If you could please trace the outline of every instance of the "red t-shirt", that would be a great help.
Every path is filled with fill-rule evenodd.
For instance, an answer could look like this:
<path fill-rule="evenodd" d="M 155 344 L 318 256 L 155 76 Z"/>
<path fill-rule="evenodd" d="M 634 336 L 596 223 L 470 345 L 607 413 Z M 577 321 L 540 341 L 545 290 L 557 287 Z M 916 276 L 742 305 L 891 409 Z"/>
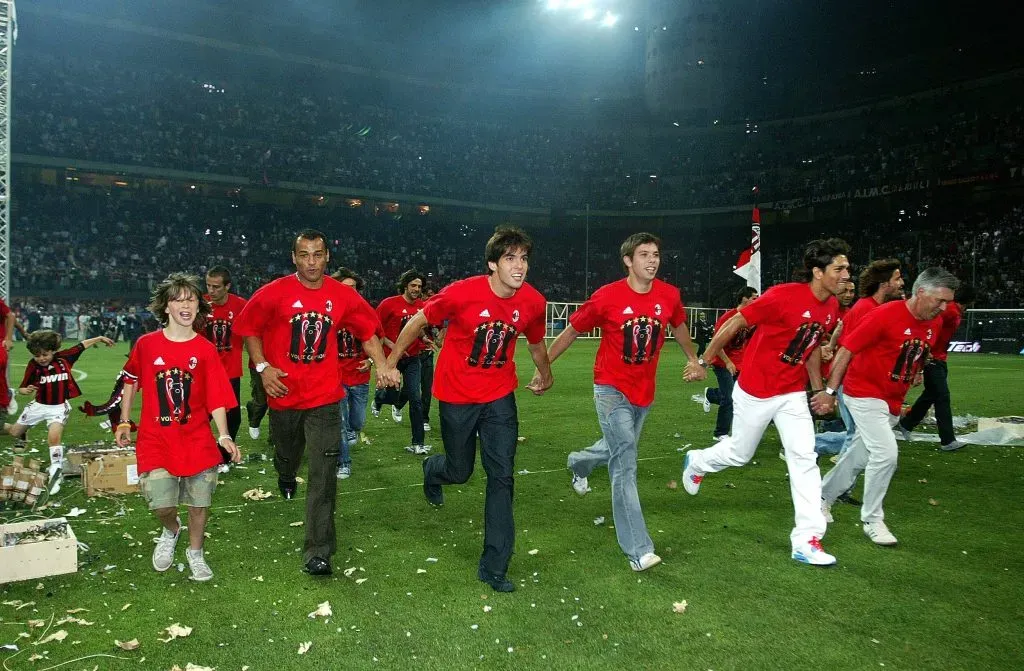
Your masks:
<path fill-rule="evenodd" d="M 0 298 L 0 341 L 4 340 L 8 334 L 7 335 L 5 321 L 7 316 L 11 311 L 8 305 Z M 0 364 L 7 363 L 9 356 L 5 347 L 0 346 Z"/>
<path fill-rule="evenodd" d="M 854 303 L 845 314 L 841 316 L 843 327 L 837 347 L 845 346 L 846 339 L 856 328 L 863 320 L 865 316 L 881 305 L 871 296 L 861 298 Z"/>
<path fill-rule="evenodd" d="M 377 314 L 383 327 L 383 331 L 387 338 L 393 342 L 397 342 L 399 334 L 405 325 L 426 304 L 422 299 L 418 299 L 412 303 L 407 302 L 403 295 L 396 295 L 385 299 L 376 307 Z M 403 356 L 417 356 L 426 347 L 421 338 L 417 338 L 408 348 Z M 385 353 L 390 355 L 390 348 L 385 348 Z"/>
<path fill-rule="evenodd" d="M 161 329 L 141 336 L 136 343 L 124 368 L 126 384 L 134 384 L 143 397 L 136 447 L 139 474 L 161 468 L 178 477 L 189 477 L 221 464 L 221 456 L 210 426 L 210 411 L 220 408 L 230 409 L 237 405 L 231 385 L 214 346 L 204 338 L 197 336 L 183 343 L 168 340 Z"/>
<path fill-rule="evenodd" d="M 36 386 L 37 390 L 35 398 L 36 402 L 47 405 L 59 405 L 70 399 L 81 395 L 80 389 L 72 373 L 73 366 L 85 349 L 81 343 L 56 353 L 48 366 L 39 365 L 34 359 L 29 359 L 21 387 Z"/>
<path fill-rule="evenodd" d="M 910 312 L 905 301 L 900 300 L 887 303 L 870 312 L 861 322 L 848 339 L 844 339 L 844 347 L 854 354 L 843 382 L 844 394 L 859 398 L 878 398 L 886 401 L 891 414 L 899 416 L 903 400 L 916 374 L 927 361 L 941 329 L 941 319 L 919 320 Z"/>
<path fill-rule="evenodd" d="M 805 365 L 806 359 L 820 343 L 824 334 L 830 330 L 836 321 L 838 312 L 838 302 L 833 295 L 822 301 L 817 300 L 808 283 L 787 283 L 772 287 L 761 296 L 739 311 L 749 325 L 757 327 L 745 351 L 744 364 L 738 383 L 745 392 L 759 398 L 765 398 L 806 390 L 808 375 Z"/>
<path fill-rule="evenodd" d="M 289 390 L 281 399 L 268 396 L 268 405 L 275 410 L 309 409 L 337 402 L 345 396 L 339 372 L 337 329 L 344 327 L 360 340 L 365 341 L 374 335 L 379 324 L 376 314 L 365 300 L 352 288 L 330 277 L 325 277 L 319 289 L 306 288 L 294 274 L 273 281 L 262 287 L 252 296 L 235 322 L 235 331 L 242 337 L 257 336 L 262 339 L 263 353 L 269 363 L 287 374 L 281 381 Z"/>
<path fill-rule="evenodd" d="M 733 337 L 723 348 L 723 352 L 733 363 L 737 371 L 741 370 L 745 350 L 757 327 L 748 325 L 736 333 Z M 723 314 L 716 322 L 714 327 L 715 333 L 730 319 L 737 313 L 738 309 L 734 308 Z M 718 368 L 726 368 L 725 362 L 717 356 L 709 363 Z"/>
<path fill-rule="evenodd" d="M 685 311 L 678 289 L 655 278 L 650 292 L 642 294 L 633 290 L 625 278 L 599 288 L 568 320 L 573 328 L 582 333 L 601 328 L 601 339 L 594 366 L 594 380 L 596 384 L 610 385 L 622 393 L 632 405 L 645 407 L 654 401 L 656 370 L 661 348 L 664 342 L 667 324 L 676 329 L 685 322 Z"/>
<path fill-rule="evenodd" d="M 206 326 L 200 333 L 208 340 L 214 344 L 229 378 L 233 379 L 242 377 L 242 362 L 243 338 L 233 331 L 233 325 L 236 318 L 242 311 L 247 301 L 239 296 L 230 293 L 224 305 L 210 304 L 214 312 L 206 318 Z M 205 295 L 206 301 L 210 300 L 209 295 Z"/>
<path fill-rule="evenodd" d="M 339 373 L 344 386 L 350 387 L 368 383 L 370 378 L 370 370 L 368 366 L 365 370 L 359 370 L 362 364 L 368 357 L 363 348 L 363 342 L 357 338 L 346 328 L 340 328 L 338 332 L 338 339 Z M 384 338 L 383 329 L 378 327 L 377 337 Z"/>
<path fill-rule="evenodd" d="M 515 391 L 518 384 L 514 359 L 515 344 L 519 334 L 524 333 L 529 343 L 534 344 L 542 341 L 545 334 L 546 300 L 536 289 L 526 283 L 510 298 L 501 298 L 492 291 L 486 274 L 454 282 L 429 299 L 423 309 L 429 323 L 438 327 L 448 321 L 446 337 L 436 363 L 432 395 L 439 400 L 450 403 L 471 404 L 489 403 Z"/>
<path fill-rule="evenodd" d="M 933 359 L 946 362 L 949 344 L 962 320 L 962 308 L 957 302 L 949 302 L 938 318 L 941 324 L 936 342 L 932 350 Z"/>

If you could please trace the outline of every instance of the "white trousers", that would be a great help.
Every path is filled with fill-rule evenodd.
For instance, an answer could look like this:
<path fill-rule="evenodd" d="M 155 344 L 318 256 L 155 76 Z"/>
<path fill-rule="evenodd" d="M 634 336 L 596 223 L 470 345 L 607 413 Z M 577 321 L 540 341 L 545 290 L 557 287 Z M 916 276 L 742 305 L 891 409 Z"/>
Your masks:
<path fill-rule="evenodd" d="M 734 413 L 731 435 L 709 448 L 689 452 L 691 466 L 701 473 L 714 473 L 729 467 L 745 465 L 751 460 L 768 424 L 774 421 L 784 447 L 794 510 L 794 527 L 791 533 L 791 541 L 794 546 L 807 542 L 813 537 L 822 538 L 826 530 L 826 522 L 821 510 L 821 475 L 816 463 L 814 427 L 805 392 L 795 392 L 763 399 L 746 394 L 738 383 L 732 393 Z"/>
<path fill-rule="evenodd" d="M 852 397 L 844 394 L 844 402 L 853 417 L 856 429 L 850 448 L 843 453 L 833 469 L 825 476 L 822 486 L 824 499 L 830 503 L 851 487 L 861 472 L 865 473 L 863 503 L 861 510 L 861 519 L 864 524 L 884 520 L 883 502 L 890 482 L 896 470 L 898 453 L 896 438 L 892 429 L 900 418 L 890 414 L 887 403 L 881 399 Z"/>

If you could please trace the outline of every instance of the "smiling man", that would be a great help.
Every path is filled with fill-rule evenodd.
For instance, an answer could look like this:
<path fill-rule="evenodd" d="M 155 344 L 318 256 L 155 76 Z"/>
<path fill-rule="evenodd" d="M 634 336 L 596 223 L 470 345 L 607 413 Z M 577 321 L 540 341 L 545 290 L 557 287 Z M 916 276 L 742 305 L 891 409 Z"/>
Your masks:
<path fill-rule="evenodd" d="M 336 549 L 335 526 L 336 470 L 343 426 L 338 404 L 345 394 L 338 364 L 338 330 L 344 328 L 363 343 L 363 349 L 378 368 L 378 385 L 397 385 L 397 374 L 386 362 L 377 332 L 380 326 L 375 312 L 354 289 L 324 274 L 330 257 L 323 232 L 305 229 L 293 241 L 292 260 L 297 273 L 270 282 L 255 292 L 237 320 L 236 330 L 245 340 L 246 348 L 267 393 L 275 452 L 274 463 L 282 496 L 286 499 L 295 497 L 298 471 L 304 452 L 309 461 L 304 550 L 304 569 L 312 575 L 329 575 L 332 571 L 330 559 Z"/>
<path fill-rule="evenodd" d="M 837 320 L 839 305 L 835 297 L 849 278 L 848 246 L 842 239 L 814 240 L 806 247 L 803 258 L 802 281 L 773 286 L 756 300 L 738 311 L 715 335 L 704 356 L 712 361 L 743 328 L 757 327 L 745 354 L 745 364 L 733 389 L 734 414 L 731 434 L 708 449 L 687 451 L 684 463 L 683 486 L 690 495 L 697 495 L 705 474 L 747 464 L 753 456 L 768 424 L 774 420 L 784 447 L 795 517 L 791 533 L 792 559 L 814 565 L 832 565 L 837 559 L 822 549 L 820 541 L 826 530 L 825 517 L 821 508 L 821 476 L 816 463 L 814 427 L 805 392 L 809 380 L 814 391 L 822 388 L 820 342 Z"/>
<path fill-rule="evenodd" d="M 594 399 L 602 437 L 590 447 L 568 454 L 568 467 L 572 474 L 572 487 L 581 497 L 589 491 L 588 476 L 598 466 L 607 466 L 610 480 L 613 518 L 618 542 L 634 571 L 642 571 L 660 563 L 643 517 L 636 483 L 638 444 L 644 422 L 654 400 L 656 374 L 660 351 L 669 327 L 688 360 L 682 376 L 688 381 L 705 379 L 706 371 L 701 366 L 687 327 L 679 289 L 655 278 L 660 265 L 660 239 L 649 233 L 636 233 L 625 239 L 620 248 L 620 255 L 627 277 L 599 288 L 570 318 L 567 327 L 553 342 L 547 353 L 552 363 L 582 334 L 601 328 L 601 340 L 594 366 Z M 539 370 L 532 384 L 541 383 Z"/>
<path fill-rule="evenodd" d="M 515 454 L 518 440 L 518 412 L 514 393 L 518 383 L 514 358 L 515 344 L 521 332 L 527 337 L 529 352 L 540 374 L 527 386 L 534 394 L 541 395 L 553 384 L 544 340 L 546 303 L 544 297 L 525 281 L 533 242 L 520 228 L 498 228 L 487 243 L 484 254 L 488 273 L 452 283 L 430 299 L 422 310 L 406 323 L 389 357 L 389 364 L 396 364 L 408 347 L 420 338 L 425 326 L 448 324 L 447 334 L 438 358 L 433 392 L 438 402 L 445 455 L 434 455 L 423 461 L 424 493 L 431 505 L 443 504 L 442 485 L 466 483 L 473 471 L 479 437 L 482 464 L 487 476 L 484 518 L 484 548 L 478 567 L 478 578 L 500 592 L 512 592 L 516 587 L 505 577 L 513 550 L 515 534 L 512 505 Z"/>

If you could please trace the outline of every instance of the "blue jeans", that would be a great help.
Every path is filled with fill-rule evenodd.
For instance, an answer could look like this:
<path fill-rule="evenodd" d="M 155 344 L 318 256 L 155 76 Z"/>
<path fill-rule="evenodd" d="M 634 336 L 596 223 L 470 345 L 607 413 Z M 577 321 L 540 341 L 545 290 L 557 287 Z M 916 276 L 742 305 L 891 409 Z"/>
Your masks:
<path fill-rule="evenodd" d="M 846 438 L 838 454 L 844 454 L 849 448 L 853 440 L 854 435 L 856 431 L 856 426 L 852 416 L 843 399 L 843 387 L 841 384 L 837 392 L 838 406 L 841 417 L 846 428 Z"/>
<path fill-rule="evenodd" d="M 611 484 L 613 517 L 617 539 L 622 550 L 632 561 L 654 551 L 654 544 L 647 530 L 641 508 L 636 484 L 637 466 L 637 447 L 644 422 L 651 407 L 634 406 L 613 386 L 594 384 L 595 405 L 603 436 L 595 444 L 583 450 L 570 453 L 568 457 L 568 467 L 576 476 L 587 477 L 598 466 L 607 465 Z"/>
<path fill-rule="evenodd" d="M 718 383 L 718 388 L 709 388 L 707 392 L 707 398 L 709 402 L 719 405 L 713 437 L 717 437 L 731 434 L 733 411 L 732 393 L 736 378 L 724 367 L 713 366 L 712 368 Z"/>
<path fill-rule="evenodd" d="M 340 407 L 343 424 L 343 431 L 339 456 L 339 466 L 351 466 L 350 448 L 356 444 L 358 440 L 359 433 L 365 425 L 366 412 L 369 389 L 369 382 L 363 384 L 344 387 L 346 395 L 340 402 Z"/>
<path fill-rule="evenodd" d="M 815 434 L 815 453 L 819 455 L 839 455 L 847 439 L 847 434 L 844 430 L 837 432 L 824 432 Z"/>

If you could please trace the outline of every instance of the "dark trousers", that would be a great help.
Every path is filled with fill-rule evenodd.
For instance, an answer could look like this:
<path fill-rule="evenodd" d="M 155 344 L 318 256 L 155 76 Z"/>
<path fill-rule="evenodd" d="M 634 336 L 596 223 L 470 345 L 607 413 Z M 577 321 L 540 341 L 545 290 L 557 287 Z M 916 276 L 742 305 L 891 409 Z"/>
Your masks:
<path fill-rule="evenodd" d="M 715 437 L 731 434 L 733 415 L 733 408 L 732 393 L 736 377 L 723 367 L 713 366 L 712 368 L 718 383 L 718 388 L 708 388 L 707 398 L 711 403 L 719 405 L 714 433 Z"/>
<path fill-rule="evenodd" d="M 226 412 L 227 417 L 228 431 L 231 437 L 232 441 L 235 441 L 241 424 L 240 391 L 240 378 L 232 378 L 230 381 L 236 402 L 236 406 Z"/>
<path fill-rule="evenodd" d="M 434 370 L 434 351 L 429 348 L 420 354 L 421 376 L 421 385 L 422 415 L 424 423 L 429 423 L 429 417 L 432 398 L 432 385 Z"/>
<path fill-rule="evenodd" d="M 401 358 L 397 366 L 403 377 L 402 389 L 384 388 L 376 390 L 374 403 L 378 408 L 385 404 L 390 404 L 399 410 L 408 403 L 409 409 L 409 419 L 412 437 L 412 445 L 422 445 L 424 441 L 424 436 L 421 391 L 421 364 L 419 356 Z"/>
<path fill-rule="evenodd" d="M 258 428 L 262 421 L 268 410 L 267 399 L 261 376 L 250 368 L 250 382 L 251 400 L 247 402 L 246 407 L 249 427 L 254 428 Z"/>
<path fill-rule="evenodd" d="M 924 389 L 909 411 L 900 421 L 901 426 L 909 431 L 913 430 L 925 416 L 929 408 L 934 405 L 937 425 L 941 444 L 946 445 L 954 441 L 955 437 L 952 421 L 950 394 L 948 386 L 948 373 L 946 361 L 932 360 L 923 369 Z"/>
<path fill-rule="evenodd" d="M 336 549 L 335 526 L 336 470 L 339 454 L 339 439 L 342 429 L 342 421 L 337 402 L 305 410 L 270 410 L 270 420 L 275 448 L 274 463 L 281 485 L 294 488 L 304 451 L 308 458 L 305 534 L 303 563 L 315 557 L 329 559 Z"/>
<path fill-rule="evenodd" d="M 517 408 L 514 393 L 494 401 L 481 404 L 456 404 L 439 401 L 438 406 L 445 455 L 433 455 L 425 461 L 424 469 L 426 484 L 464 484 L 473 472 L 476 456 L 477 436 L 480 444 L 481 460 L 487 477 L 484 518 L 484 547 L 479 566 L 488 573 L 505 576 L 514 547 L 513 490 L 514 463 L 518 434 Z"/>

